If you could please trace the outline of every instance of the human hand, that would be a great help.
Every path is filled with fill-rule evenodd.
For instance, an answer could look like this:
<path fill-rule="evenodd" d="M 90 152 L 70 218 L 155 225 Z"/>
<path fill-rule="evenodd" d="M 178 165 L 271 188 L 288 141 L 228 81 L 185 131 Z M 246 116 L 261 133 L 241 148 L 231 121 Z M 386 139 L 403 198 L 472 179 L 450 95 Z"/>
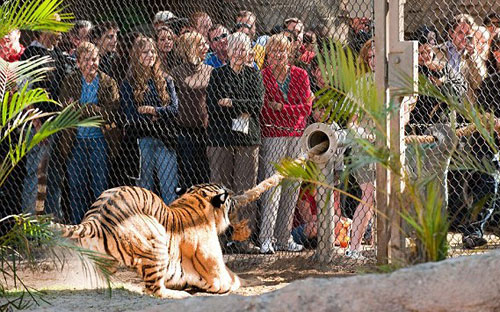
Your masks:
<path fill-rule="evenodd" d="M 432 76 L 430 76 L 429 79 L 432 83 L 438 87 L 441 87 L 443 83 L 443 81 L 436 77 Z"/>
<path fill-rule="evenodd" d="M 274 110 L 282 110 L 283 106 L 283 104 L 275 101 L 270 101 L 268 105 Z"/>
<path fill-rule="evenodd" d="M 232 107 L 232 100 L 228 98 L 223 98 L 218 101 L 219 106 L 228 107 Z"/>
<path fill-rule="evenodd" d="M 37 131 L 41 128 L 42 124 L 41 120 L 39 119 L 34 119 L 32 122 L 33 125 L 35 129 L 35 131 Z"/>
<path fill-rule="evenodd" d="M 319 109 L 317 109 L 313 111 L 313 118 L 315 122 L 321 122 L 323 118 L 325 111 L 325 109 L 323 108 Z"/>
<path fill-rule="evenodd" d="M 140 114 L 145 114 L 155 116 L 157 115 L 156 109 L 152 106 L 141 106 L 137 109 Z"/>

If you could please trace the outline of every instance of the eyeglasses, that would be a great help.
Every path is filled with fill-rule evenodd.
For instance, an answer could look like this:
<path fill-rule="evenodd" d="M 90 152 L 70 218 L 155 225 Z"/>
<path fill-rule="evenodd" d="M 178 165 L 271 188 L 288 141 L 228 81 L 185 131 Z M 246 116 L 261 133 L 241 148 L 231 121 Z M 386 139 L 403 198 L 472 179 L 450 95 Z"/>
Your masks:
<path fill-rule="evenodd" d="M 247 23 L 244 23 L 240 22 L 236 24 L 235 28 L 237 29 L 244 28 L 251 29 L 252 27 L 253 26 Z"/>
<path fill-rule="evenodd" d="M 228 34 L 226 33 L 224 33 L 216 37 L 212 38 L 212 42 L 217 42 L 223 39 L 228 37 Z"/>

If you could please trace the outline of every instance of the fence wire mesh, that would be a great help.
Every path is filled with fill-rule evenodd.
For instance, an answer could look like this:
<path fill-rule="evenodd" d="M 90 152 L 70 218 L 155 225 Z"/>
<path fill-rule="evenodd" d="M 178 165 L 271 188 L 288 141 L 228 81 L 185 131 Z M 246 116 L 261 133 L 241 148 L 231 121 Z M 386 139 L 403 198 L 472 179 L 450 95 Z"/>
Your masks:
<path fill-rule="evenodd" d="M 76 129 L 55 135 L 35 148 L 12 173 L 1 190 L 2 216 L 22 212 L 50 212 L 65 223 L 79 223 L 90 206 L 105 189 L 122 185 L 136 185 L 155 191 L 167 204 L 176 198 L 175 189 L 211 181 L 221 183 L 236 192 L 247 190 L 274 173 L 274 164 L 284 157 L 296 158 L 302 150 L 300 139 L 307 126 L 320 120 L 321 112 L 313 109 L 313 94 L 324 86 L 314 49 L 330 38 L 339 40 L 355 52 L 358 60 L 373 70 L 373 1 L 350 1 L 207 1 L 85 1 L 67 0 L 68 8 L 78 20 L 74 29 L 65 35 L 22 33 L 21 41 L 26 48 L 23 53 L 3 50 L 3 58 L 12 61 L 38 55 L 51 55 L 55 69 L 41 86 L 47 89 L 51 97 L 63 103 L 79 102 L 86 116 L 100 116 L 105 121 L 100 128 Z M 339 179 L 349 155 L 360 152 L 354 147 L 340 147 L 336 162 L 324 171 L 332 184 L 363 200 L 362 204 L 338 192 L 329 195 L 323 188 L 311 189 L 297 183 L 286 183 L 239 211 L 238 220 L 248 219 L 252 234 L 247 241 L 233 241 L 230 236 L 221 236 L 222 251 L 241 265 L 290 257 L 301 257 L 306 261 L 315 251 L 319 254 L 333 241 L 322 241 L 318 236 L 333 238 L 335 247 L 330 260 L 342 264 L 352 264 L 354 260 L 375 262 L 375 223 L 374 214 L 375 170 L 373 164 L 356 170 L 344 182 Z M 407 39 L 419 40 L 419 69 L 442 89 L 496 112 L 499 90 L 500 50 L 498 4 L 491 2 L 453 4 L 449 1 L 406 1 L 405 30 Z M 499 220 L 498 174 L 482 174 L 450 169 L 447 174 L 448 204 L 452 226 L 449 236 L 452 254 L 463 254 L 463 248 L 496 247 Z M 435 100 L 419 97 L 410 115 L 405 134 L 423 135 L 432 125 L 449 123 L 452 112 Z M 467 150 L 478 159 L 498 161 L 478 135 L 460 137 L 459 149 Z M 39 107 L 48 112 L 59 108 L 43 102 Z M 357 125 L 369 134 L 370 126 L 362 123 Z M 336 219 L 333 223 L 324 220 L 325 216 Z M 465 125 L 458 115 L 458 128 Z"/>
<path fill-rule="evenodd" d="M 462 103 L 469 102 L 484 110 L 498 115 L 498 76 L 500 60 L 498 56 L 499 28 L 499 4 L 493 1 L 407 1 L 405 9 L 405 35 L 407 39 L 419 41 L 418 69 L 420 74 L 427 76 L 444 94 L 450 94 L 461 99 Z M 446 201 L 451 225 L 448 237 L 451 255 L 462 255 L 467 249 L 497 248 L 498 242 L 499 211 L 498 206 L 498 156 L 478 132 L 464 133 L 458 130 L 469 125 L 461 115 L 449 110 L 447 106 L 432 98 L 420 97 L 411 113 L 409 122 L 406 127 L 406 134 L 422 134 L 435 124 L 449 124 L 456 117 L 455 133 L 443 129 L 438 131 L 449 138 L 439 143 L 448 151 L 453 149 L 452 136 L 458 135 L 457 153 L 466 153 L 466 158 L 452 160 L 448 172 L 444 172 L 448 189 Z M 471 160 L 492 165 L 488 171 L 464 170 L 464 164 Z"/>

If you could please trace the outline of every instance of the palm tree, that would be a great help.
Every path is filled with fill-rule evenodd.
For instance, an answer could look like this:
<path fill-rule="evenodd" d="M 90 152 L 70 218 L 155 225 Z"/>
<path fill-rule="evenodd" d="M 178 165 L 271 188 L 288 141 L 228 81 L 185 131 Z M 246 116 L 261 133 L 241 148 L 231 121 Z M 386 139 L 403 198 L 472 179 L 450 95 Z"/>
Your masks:
<path fill-rule="evenodd" d="M 58 112 L 46 113 L 39 110 L 33 106 L 41 102 L 51 102 L 63 107 L 50 98 L 44 89 L 38 88 L 29 89 L 31 83 L 45 79 L 45 75 L 50 69 L 47 65 L 51 60 L 47 57 L 17 62 L 9 63 L 0 58 L 0 144 L 5 144 L 9 146 L 7 153 L 0 162 L 0 188 L 14 168 L 26 154 L 38 144 L 50 136 L 60 131 L 70 128 L 92 126 L 99 126 L 99 121 L 95 118 L 80 120 L 80 112 L 70 106 Z M 33 260 L 31 252 L 35 246 L 77 248 L 62 241 L 50 230 L 50 220 L 46 218 L 37 218 L 25 215 L 11 215 L 0 220 L 0 226 L 14 225 L 6 235 L 0 237 L 0 272 L 3 276 L 2 281 L 10 280 L 19 285 L 37 302 L 28 285 L 25 285 L 16 273 L 16 259 Z M 68 31 L 73 25 L 67 21 L 73 18 L 72 14 L 62 12 L 62 0 L 11 0 L 3 3 L 0 7 L 0 38 L 16 29 L 26 30 L 62 32 Z M 18 297 L 8 301 L 0 307 L 1 311 L 11 305 L 17 308 L 25 307 L 24 292 Z M 47 119 L 32 137 L 33 123 L 42 119 Z M 93 254 L 79 249 L 80 255 L 86 255 L 101 264 L 101 260 Z M 5 298 L 6 288 L 4 282 L 0 282 L 0 295 Z M 21 87 L 17 88 L 21 81 L 30 81 Z M 55 14 L 60 15 L 60 22 L 54 19 Z"/>

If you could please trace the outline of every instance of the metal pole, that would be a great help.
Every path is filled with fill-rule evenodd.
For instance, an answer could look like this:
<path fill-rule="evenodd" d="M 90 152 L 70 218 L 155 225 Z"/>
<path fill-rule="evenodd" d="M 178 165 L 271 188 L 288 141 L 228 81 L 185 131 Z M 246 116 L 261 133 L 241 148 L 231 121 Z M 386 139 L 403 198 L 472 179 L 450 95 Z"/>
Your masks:
<path fill-rule="evenodd" d="M 378 102 L 387 107 L 386 99 L 387 99 L 387 52 L 387 18 L 388 6 L 386 1 L 382 0 L 373 1 L 375 28 L 375 81 L 380 99 Z M 387 170 L 377 163 L 376 174 L 376 210 L 382 215 L 388 215 L 388 198 L 389 184 Z M 390 227 L 389 220 L 379 215 L 376 219 L 377 221 L 377 264 L 384 264 L 388 263 L 389 253 L 388 247 L 390 238 Z M 384 134 L 377 138 L 376 146 L 386 146 L 388 143 Z M 384 128 L 388 134 L 387 123 L 387 119 Z"/>

